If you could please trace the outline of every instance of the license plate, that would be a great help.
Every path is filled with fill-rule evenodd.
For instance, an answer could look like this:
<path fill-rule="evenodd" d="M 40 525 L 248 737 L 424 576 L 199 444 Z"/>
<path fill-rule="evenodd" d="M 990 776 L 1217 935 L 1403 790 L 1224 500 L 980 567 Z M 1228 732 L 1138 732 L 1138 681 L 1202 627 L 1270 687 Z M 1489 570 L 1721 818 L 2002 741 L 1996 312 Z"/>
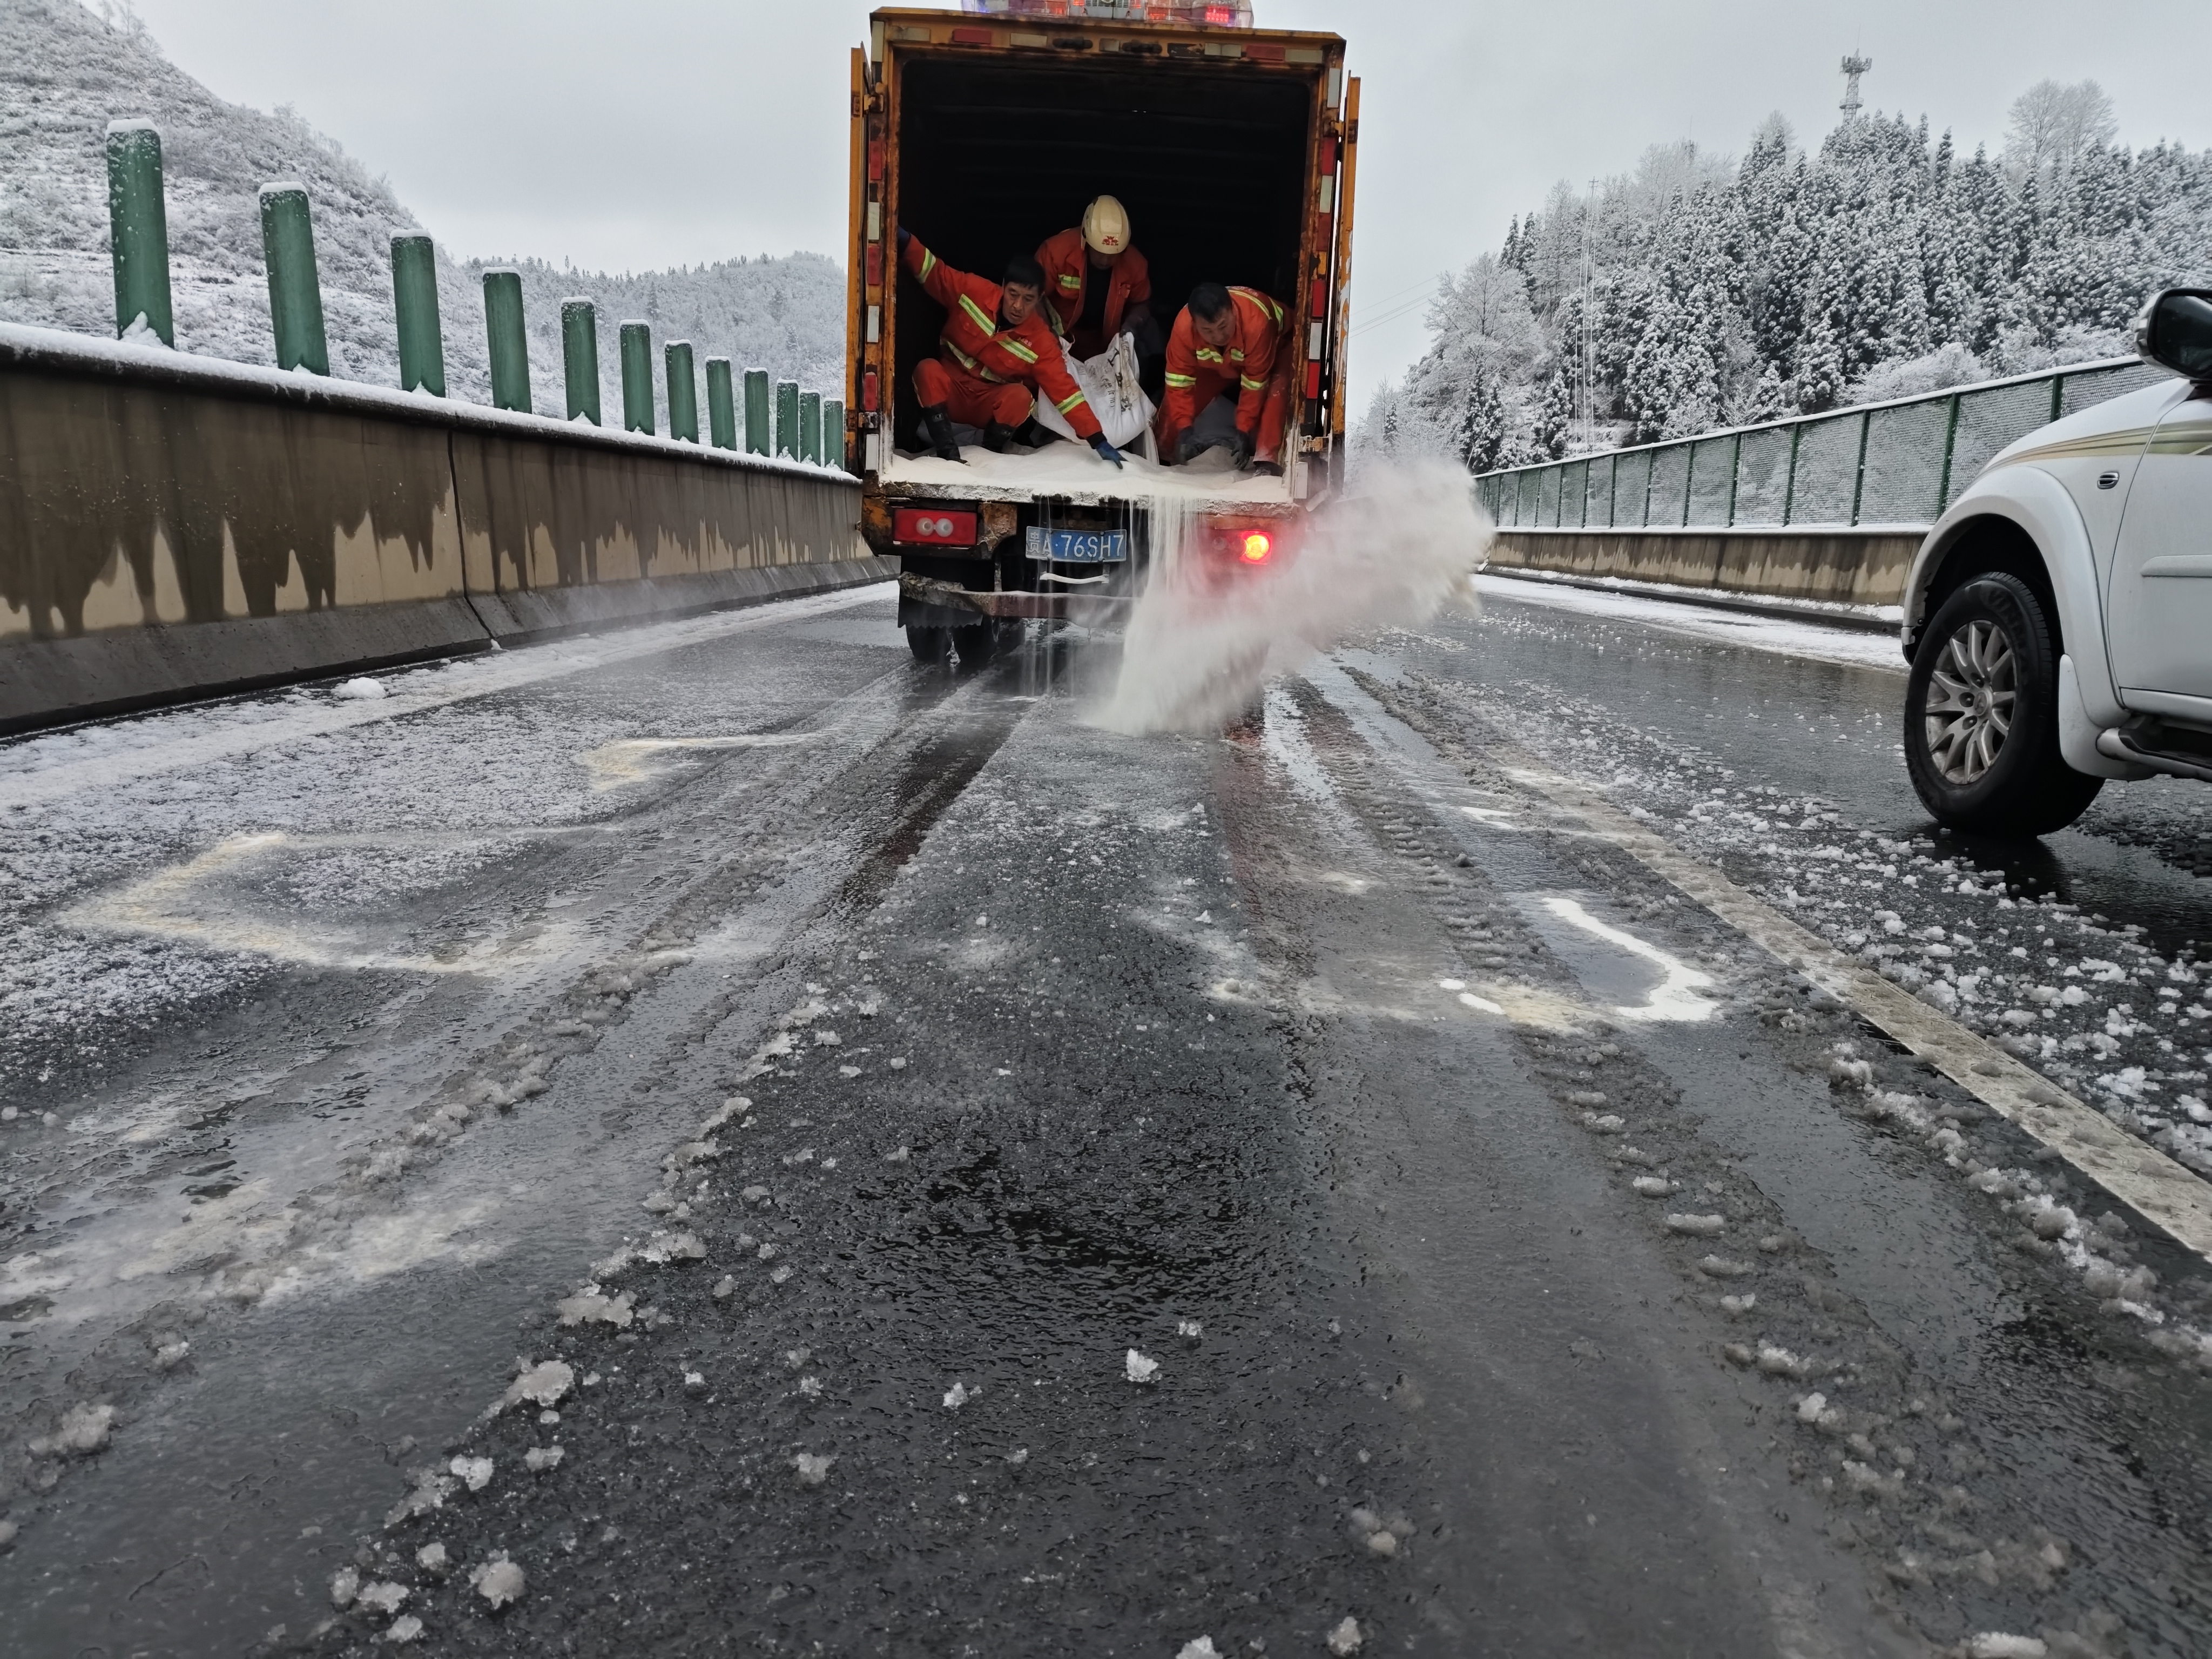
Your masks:
<path fill-rule="evenodd" d="M 1127 556 L 1126 534 L 1117 531 L 1051 531 L 1033 527 L 1026 532 L 1027 558 L 1041 562 L 1096 563 L 1126 562 Z"/>

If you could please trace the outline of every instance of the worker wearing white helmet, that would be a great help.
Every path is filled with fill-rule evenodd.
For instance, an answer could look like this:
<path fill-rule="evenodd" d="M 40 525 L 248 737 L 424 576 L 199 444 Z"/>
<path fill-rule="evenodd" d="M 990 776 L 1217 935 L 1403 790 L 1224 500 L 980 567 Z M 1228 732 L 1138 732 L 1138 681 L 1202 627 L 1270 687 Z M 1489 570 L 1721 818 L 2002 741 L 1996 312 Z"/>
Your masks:
<path fill-rule="evenodd" d="M 1157 349 L 1158 332 L 1150 313 L 1151 284 L 1147 261 L 1133 244 L 1129 216 L 1121 203 L 1112 196 L 1100 196 L 1086 209 L 1081 226 L 1051 237 L 1036 252 L 1046 276 L 1046 301 L 1050 320 L 1079 361 L 1100 356 L 1115 336 L 1127 331 L 1137 337 L 1140 356 Z"/>

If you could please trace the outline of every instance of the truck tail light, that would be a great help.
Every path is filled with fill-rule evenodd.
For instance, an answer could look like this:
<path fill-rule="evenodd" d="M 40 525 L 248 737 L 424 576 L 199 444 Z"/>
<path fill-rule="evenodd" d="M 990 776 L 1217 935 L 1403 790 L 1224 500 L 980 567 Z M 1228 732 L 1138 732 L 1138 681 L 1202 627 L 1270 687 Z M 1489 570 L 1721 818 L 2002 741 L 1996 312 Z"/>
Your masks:
<path fill-rule="evenodd" d="M 975 546 L 979 539 L 979 514 L 973 511 L 952 511 L 932 507 L 915 508 L 902 507 L 894 511 L 893 541 L 903 544 L 963 548 Z"/>
<path fill-rule="evenodd" d="M 1232 544 L 1237 548 L 1240 562 L 1248 565 L 1261 565 L 1268 562 L 1273 553 L 1273 539 L 1268 532 L 1256 530 L 1232 533 Z"/>

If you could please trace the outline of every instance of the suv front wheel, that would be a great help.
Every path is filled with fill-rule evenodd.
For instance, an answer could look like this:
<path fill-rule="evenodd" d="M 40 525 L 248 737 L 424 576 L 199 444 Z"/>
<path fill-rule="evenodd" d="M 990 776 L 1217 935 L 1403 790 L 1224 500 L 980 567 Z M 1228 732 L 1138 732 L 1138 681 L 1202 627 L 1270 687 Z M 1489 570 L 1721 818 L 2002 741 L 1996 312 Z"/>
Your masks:
<path fill-rule="evenodd" d="M 1994 573 L 1973 578 L 1950 597 L 1923 633 L 1912 665 L 1905 700 L 1905 745 L 1909 772 L 1917 793 L 1936 819 L 1954 829 L 2008 838 L 2029 838 L 2058 830 L 2076 820 L 2099 793 L 2102 781 L 2068 768 L 2060 752 L 2058 730 L 2058 653 L 2041 605 L 2031 590 L 2014 575 Z"/>

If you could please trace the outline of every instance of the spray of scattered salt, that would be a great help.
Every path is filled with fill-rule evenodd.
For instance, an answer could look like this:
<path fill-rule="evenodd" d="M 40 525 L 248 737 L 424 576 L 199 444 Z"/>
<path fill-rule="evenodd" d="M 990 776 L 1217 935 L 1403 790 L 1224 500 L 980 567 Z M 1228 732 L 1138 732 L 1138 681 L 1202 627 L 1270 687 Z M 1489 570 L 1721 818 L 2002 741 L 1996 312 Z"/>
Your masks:
<path fill-rule="evenodd" d="M 1229 571 L 1223 584 L 1201 579 L 1197 510 L 1184 501 L 1152 502 L 1153 562 L 1146 586 L 1128 623 L 1120 680 L 1097 719 L 1107 728 L 1129 732 L 1213 730 L 1253 702 L 1267 678 L 1376 628 L 1419 626 L 1449 602 L 1475 604 L 1470 575 L 1484 557 L 1492 531 L 1475 504 L 1466 473 L 1439 463 L 1370 472 L 1362 495 L 1327 505 L 1310 520 L 1300 546 L 1285 551 L 1279 566 L 1261 572 Z"/>

